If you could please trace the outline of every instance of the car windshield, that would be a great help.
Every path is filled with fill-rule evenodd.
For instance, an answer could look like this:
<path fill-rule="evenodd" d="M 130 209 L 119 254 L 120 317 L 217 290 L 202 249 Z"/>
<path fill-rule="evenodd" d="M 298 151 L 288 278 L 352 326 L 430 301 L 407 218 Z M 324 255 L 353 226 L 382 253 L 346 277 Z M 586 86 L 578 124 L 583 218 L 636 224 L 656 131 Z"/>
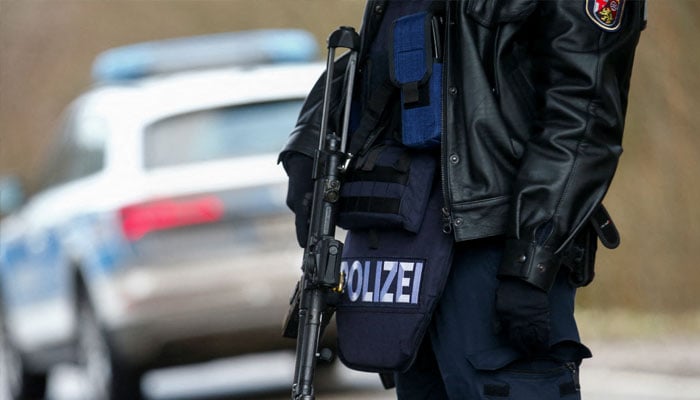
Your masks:
<path fill-rule="evenodd" d="M 209 109 L 174 116 L 155 122 L 146 128 L 144 136 L 144 167 L 149 169 L 228 158 L 259 155 L 279 152 L 288 138 L 288 134 L 293 128 L 304 100 L 298 99 L 278 101 Z"/>

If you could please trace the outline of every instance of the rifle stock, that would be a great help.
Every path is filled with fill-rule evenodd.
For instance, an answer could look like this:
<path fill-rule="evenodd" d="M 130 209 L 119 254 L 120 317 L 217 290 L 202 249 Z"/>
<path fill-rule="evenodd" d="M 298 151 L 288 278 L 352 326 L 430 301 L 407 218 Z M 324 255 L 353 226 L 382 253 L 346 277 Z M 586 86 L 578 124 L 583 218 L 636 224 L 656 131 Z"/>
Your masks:
<path fill-rule="evenodd" d="M 341 175 L 350 156 L 346 153 L 350 108 L 360 37 L 351 27 L 341 27 L 332 33 L 328 40 L 328 53 L 324 96 L 318 148 L 315 155 L 313 172 L 314 188 L 308 239 L 302 262 L 302 275 L 296 287 L 285 322 L 283 336 L 297 339 L 294 381 L 292 387 L 292 400 L 315 400 L 313 382 L 317 359 L 330 357 L 319 352 L 318 346 L 324 330 L 334 312 L 345 279 L 339 275 L 343 244 L 335 238 L 335 220 L 341 185 Z M 331 91 L 336 48 L 346 48 L 350 50 L 344 85 L 345 105 L 340 137 L 336 132 L 328 132 L 328 122 L 330 117 Z"/>

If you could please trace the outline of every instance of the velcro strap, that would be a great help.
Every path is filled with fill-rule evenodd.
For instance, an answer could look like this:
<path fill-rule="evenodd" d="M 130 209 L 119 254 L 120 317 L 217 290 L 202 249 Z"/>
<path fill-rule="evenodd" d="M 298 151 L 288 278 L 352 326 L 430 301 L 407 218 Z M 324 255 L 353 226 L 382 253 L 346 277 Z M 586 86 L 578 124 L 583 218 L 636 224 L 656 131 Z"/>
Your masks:
<path fill-rule="evenodd" d="M 405 173 L 398 172 L 394 167 L 384 166 L 376 166 L 372 171 L 352 170 L 346 175 L 345 181 L 346 183 L 355 182 L 372 182 L 395 183 L 402 185 L 406 185 L 408 183 L 409 175 Z"/>
<path fill-rule="evenodd" d="M 394 198 L 364 197 L 342 197 L 340 200 L 340 208 L 345 212 L 364 212 L 371 213 L 394 214 L 399 214 L 400 206 L 400 199 Z"/>
<path fill-rule="evenodd" d="M 411 155 L 406 152 L 404 152 L 394 164 L 393 167 L 397 170 L 405 173 L 409 171 L 411 163 Z"/>
<path fill-rule="evenodd" d="M 364 109 L 357 129 L 351 136 L 349 146 L 349 153 L 354 155 L 363 154 L 373 143 L 376 139 L 378 135 L 382 133 L 382 129 L 377 129 L 382 122 L 391 120 L 385 115 L 392 107 L 387 107 L 393 94 L 398 92 L 390 81 L 386 81 L 372 92 Z"/>
<path fill-rule="evenodd" d="M 357 166 L 359 170 L 367 171 L 371 171 L 375 169 L 377 160 L 378 160 L 382 152 L 386 150 L 386 147 L 380 145 L 365 151 L 365 152 L 360 155 L 357 160 Z"/>
<path fill-rule="evenodd" d="M 408 105 L 419 102 L 420 98 L 420 94 L 418 84 L 420 83 L 416 81 L 417 82 L 410 82 L 405 84 L 401 86 L 402 94 L 402 98 L 405 105 Z"/>

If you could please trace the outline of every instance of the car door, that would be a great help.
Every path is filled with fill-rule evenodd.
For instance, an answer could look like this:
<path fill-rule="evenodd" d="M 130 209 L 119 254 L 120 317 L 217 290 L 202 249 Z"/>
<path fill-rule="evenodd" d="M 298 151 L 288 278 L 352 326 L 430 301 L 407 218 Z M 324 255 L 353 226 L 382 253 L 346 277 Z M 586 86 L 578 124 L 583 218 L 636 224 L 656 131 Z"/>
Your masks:
<path fill-rule="evenodd" d="M 95 120 L 85 124 L 82 102 L 78 102 L 67 112 L 60 129 L 58 139 L 49 149 L 38 191 L 18 213 L 3 227 L 2 248 L 2 293 L 10 334 L 19 348 L 26 352 L 34 351 L 70 341 L 74 331 L 74 314 L 73 283 L 71 267 L 72 255 L 67 243 L 75 238 L 75 232 L 91 209 L 89 200 L 105 164 L 105 148 L 107 129 Z"/>

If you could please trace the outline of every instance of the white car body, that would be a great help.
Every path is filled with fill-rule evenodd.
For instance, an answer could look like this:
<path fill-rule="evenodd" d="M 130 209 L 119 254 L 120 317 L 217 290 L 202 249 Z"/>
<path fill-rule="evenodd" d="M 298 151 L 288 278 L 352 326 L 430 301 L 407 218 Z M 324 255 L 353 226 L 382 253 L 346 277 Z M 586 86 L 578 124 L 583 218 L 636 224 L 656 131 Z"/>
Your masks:
<path fill-rule="evenodd" d="M 145 168 L 144 129 L 172 116 L 225 107 L 292 100 L 300 104 L 324 68 L 319 63 L 299 63 L 183 72 L 122 83 L 97 86 L 78 98 L 67 110 L 63 129 L 86 143 L 105 144 L 103 168 L 78 178 L 48 186 L 36 194 L 22 209 L 2 221 L 0 241 L 4 309 L 9 337 L 31 364 L 41 369 L 65 358 L 65 349 L 76 343 L 79 296 L 86 296 L 117 352 L 137 365 L 166 365 L 190 361 L 185 350 L 202 352 L 191 361 L 243 351 L 295 345 L 293 341 L 281 338 L 281 323 L 294 283 L 300 273 L 301 250 L 294 239 L 293 218 L 284 205 L 286 175 L 276 160 L 279 148 L 260 154 L 153 168 Z M 185 199 L 203 194 L 242 193 L 250 189 L 256 193 L 241 210 L 258 201 L 266 207 L 258 222 L 253 215 L 245 224 L 248 233 L 237 232 L 235 223 L 217 227 L 215 250 L 209 256 L 192 259 L 153 257 L 158 252 L 185 246 L 206 247 L 210 237 L 177 233 L 190 227 L 147 231 L 135 239 L 126 237 L 120 226 L 120 212 L 126 207 L 166 199 Z M 290 129 L 295 121 L 285 115 Z M 226 350 L 204 350 L 210 345 Z M 150 248 L 141 257 L 140 246 Z M 158 235 L 171 235 L 161 241 Z M 197 238 L 193 243 L 184 237 Z"/>

